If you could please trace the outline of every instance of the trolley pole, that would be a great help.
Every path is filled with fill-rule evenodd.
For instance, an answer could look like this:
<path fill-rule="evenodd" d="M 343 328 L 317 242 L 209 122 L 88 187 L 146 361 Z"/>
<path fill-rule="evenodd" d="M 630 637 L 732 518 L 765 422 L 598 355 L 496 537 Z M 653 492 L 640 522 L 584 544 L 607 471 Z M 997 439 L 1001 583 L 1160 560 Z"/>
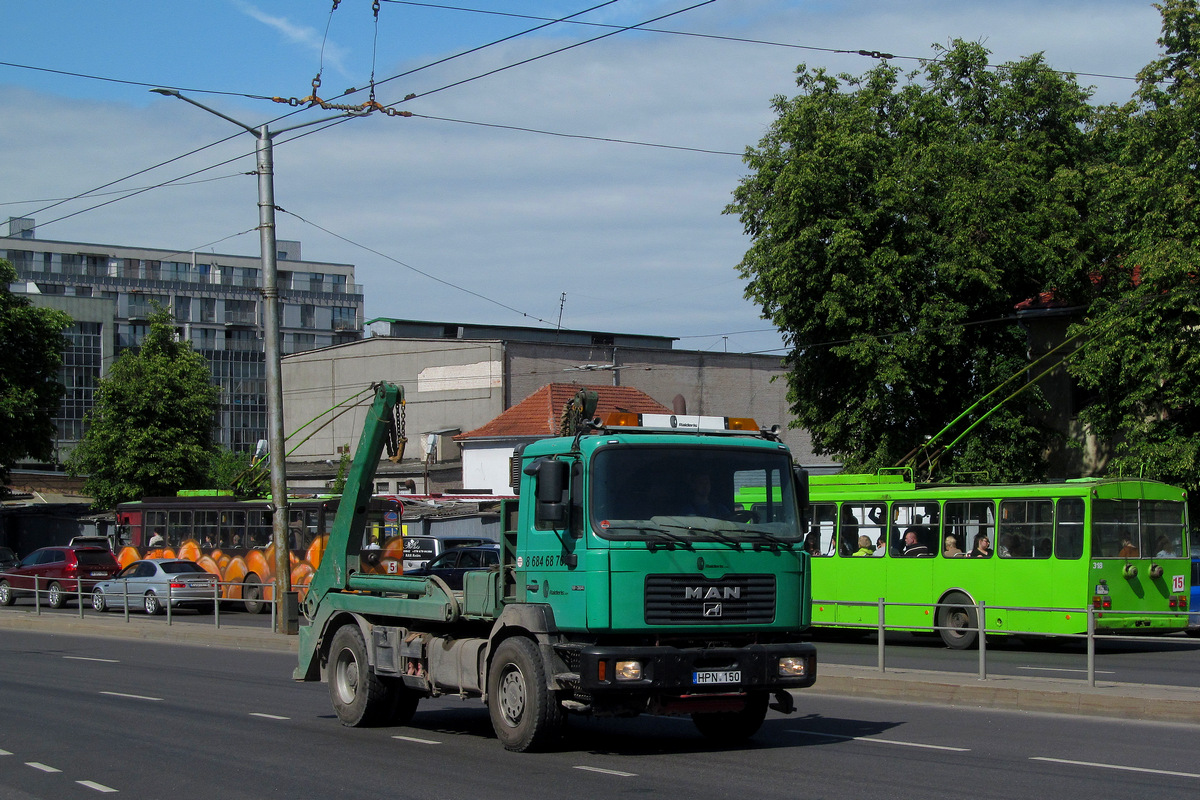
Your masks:
<path fill-rule="evenodd" d="M 258 180 L 260 255 L 262 271 L 263 323 L 267 394 L 268 440 L 270 455 L 270 482 L 273 511 L 274 580 L 273 585 L 274 630 L 281 634 L 289 633 L 286 598 L 291 589 L 290 574 L 290 543 L 288 539 L 288 503 L 286 483 L 286 463 L 281 372 L 280 319 L 278 284 L 276 224 L 273 182 L 273 137 L 278 134 L 344 117 L 357 115 L 349 112 L 271 131 L 266 124 L 252 127 L 168 88 L 154 88 L 152 92 L 177 98 L 223 119 L 252 134 L 256 139 L 256 169 Z"/>

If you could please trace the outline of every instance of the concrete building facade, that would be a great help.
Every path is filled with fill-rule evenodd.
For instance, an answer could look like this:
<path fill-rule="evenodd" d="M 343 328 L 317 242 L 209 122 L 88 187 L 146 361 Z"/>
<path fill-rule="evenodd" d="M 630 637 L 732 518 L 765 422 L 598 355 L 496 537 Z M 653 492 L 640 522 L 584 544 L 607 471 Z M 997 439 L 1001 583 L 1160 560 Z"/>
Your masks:
<path fill-rule="evenodd" d="M 543 328 L 528 340 L 521 339 L 523 328 L 506 328 L 502 339 L 441 338 L 469 327 L 452 323 L 421 323 L 401 329 L 432 334 L 438 338 L 396 338 L 379 335 L 352 343 L 287 356 L 283 360 L 285 427 L 293 462 L 334 464 L 343 450 L 356 446 L 374 381 L 386 380 L 399 384 L 405 391 L 406 456 L 438 465 L 461 461 L 456 435 L 478 429 L 550 383 L 636 388 L 664 407 L 692 414 L 753 417 L 763 426 L 782 425 L 784 440 L 802 464 L 832 468 L 828 458 L 813 455 L 807 431 L 789 428 L 789 413 L 780 359 L 762 355 L 673 350 L 667 337 L 629 337 L 636 343 L 628 346 L 621 335 L 558 331 L 559 341 L 547 340 Z M 592 344 L 595 335 L 608 343 Z"/>
<path fill-rule="evenodd" d="M 254 257 L 36 239 L 33 219 L 9 218 L 7 236 L 0 237 L 0 257 L 11 261 L 19 276 L 12 290 L 25 293 L 37 304 L 64 309 L 77 320 L 68 335 L 73 345 L 65 355 L 64 380 L 82 380 L 77 386 L 70 383 L 59 418 L 59 464 L 82 434 L 82 417 L 90 407 L 94 383 L 122 350 L 138 346 L 149 330 L 148 319 L 157 307 L 172 312 L 178 332 L 209 360 L 214 382 L 221 388 L 217 443 L 237 451 L 250 451 L 267 432 L 261 260 Z M 282 350 L 287 354 L 361 339 L 363 316 L 363 288 L 354 282 L 353 265 L 302 261 L 300 242 L 280 241 L 278 255 Z"/>

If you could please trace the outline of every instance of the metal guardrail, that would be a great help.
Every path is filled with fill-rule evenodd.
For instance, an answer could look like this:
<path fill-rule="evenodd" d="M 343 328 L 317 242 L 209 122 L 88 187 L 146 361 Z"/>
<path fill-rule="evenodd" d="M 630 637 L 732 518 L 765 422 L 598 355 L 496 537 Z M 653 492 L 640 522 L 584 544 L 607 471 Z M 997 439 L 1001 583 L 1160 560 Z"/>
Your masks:
<path fill-rule="evenodd" d="M 820 604 L 878 608 L 878 624 L 845 623 L 835 627 L 867 631 L 872 630 L 877 632 L 877 667 L 880 672 L 886 672 L 885 635 L 887 631 L 939 633 L 944 630 L 975 632 L 978 651 L 978 678 L 987 681 L 987 634 L 1045 636 L 1068 639 L 1086 639 L 1087 666 L 1086 671 L 1088 685 L 1094 687 L 1096 683 L 1095 668 L 1096 640 L 1114 640 L 1127 639 L 1130 634 L 1097 634 L 1096 629 L 1097 611 L 1090 606 L 1081 608 L 1012 606 L 988 605 L 981 601 L 973 605 L 958 603 L 931 604 L 936 613 L 943 608 L 974 608 L 976 624 L 972 626 L 923 626 L 885 625 L 885 611 L 887 607 L 931 608 L 929 603 L 889 603 L 882 597 L 875 602 L 829 601 L 813 600 L 813 605 Z M 995 611 L 1024 611 L 1087 614 L 1086 632 L 1074 634 L 1046 634 L 1042 632 L 1008 629 L 989 629 L 986 623 L 988 610 Z M 1167 611 L 1125 610 L 1104 608 L 1100 615 L 1175 616 L 1189 617 L 1187 610 Z"/>
<path fill-rule="evenodd" d="M 33 588 L 9 588 L 16 598 L 32 595 L 36 614 L 41 616 L 43 606 L 52 607 L 43 596 L 50 597 L 53 584 L 58 584 L 61 590 L 72 584 L 74 589 L 66 594 L 77 603 L 77 615 L 81 620 L 85 618 L 85 610 L 93 607 L 93 590 L 83 591 L 84 582 L 94 585 L 100 581 L 93 579 L 65 578 L 47 578 L 33 575 Z M 215 627 L 221 628 L 221 603 L 230 604 L 259 603 L 269 608 L 274 618 L 276 599 L 263 596 L 249 599 L 232 595 L 245 593 L 247 586 L 255 585 L 241 582 L 226 582 L 216 581 L 213 585 L 212 615 Z M 160 599 L 168 626 L 173 624 L 174 607 L 178 599 L 168 584 L 166 596 Z M 125 621 L 129 623 L 131 610 L 130 597 L 144 598 L 144 594 L 132 595 L 126 586 L 121 594 L 108 594 L 106 597 L 121 598 Z M 256 584 L 260 591 L 271 588 L 269 584 Z M 196 596 L 189 593 L 186 600 L 190 603 L 196 602 Z M 14 576 L 10 573 L 0 572 L 0 579 Z"/>

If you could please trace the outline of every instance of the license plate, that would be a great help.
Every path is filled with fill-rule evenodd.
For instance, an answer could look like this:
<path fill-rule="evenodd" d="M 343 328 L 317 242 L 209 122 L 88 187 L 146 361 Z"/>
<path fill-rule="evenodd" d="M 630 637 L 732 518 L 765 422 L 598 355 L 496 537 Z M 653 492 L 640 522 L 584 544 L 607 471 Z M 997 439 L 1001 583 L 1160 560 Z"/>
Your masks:
<path fill-rule="evenodd" d="M 189 582 L 188 586 L 191 588 L 211 588 L 212 586 L 211 582 L 203 581 L 192 581 L 194 582 Z"/>
<path fill-rule="evenodd" d="M 94 571 L 90 573 L 91 577 L 106 577 L 108 573 L 101 571 Z"/>
<path fill-rule="evenodd" d="M 741 679 L 740 669 L 731 671 L 698 671 L 694 672 L 694 684 L 731 684 L 740 683 Z"/>

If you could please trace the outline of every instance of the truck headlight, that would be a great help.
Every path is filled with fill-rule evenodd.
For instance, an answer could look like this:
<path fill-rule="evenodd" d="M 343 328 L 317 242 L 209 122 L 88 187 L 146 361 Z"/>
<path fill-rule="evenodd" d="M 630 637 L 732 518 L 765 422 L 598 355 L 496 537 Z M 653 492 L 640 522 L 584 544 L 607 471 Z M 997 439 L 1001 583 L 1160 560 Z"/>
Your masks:
<path fill-rule="evenodd" d="M 780 677 L 806 677 L 808 664 L 807 659 L 802 657 L 787 656 L 779 658 L 778 665 L 778 673 Z"/>
<path fill-rule="evenodd" d="M 617 661 L 615 668 L 615 679 L 618 681 L 629 681 L 640 680 L 642 677 L 642 665 L 640 661 L 633 660 L 627 661 Z"/>

